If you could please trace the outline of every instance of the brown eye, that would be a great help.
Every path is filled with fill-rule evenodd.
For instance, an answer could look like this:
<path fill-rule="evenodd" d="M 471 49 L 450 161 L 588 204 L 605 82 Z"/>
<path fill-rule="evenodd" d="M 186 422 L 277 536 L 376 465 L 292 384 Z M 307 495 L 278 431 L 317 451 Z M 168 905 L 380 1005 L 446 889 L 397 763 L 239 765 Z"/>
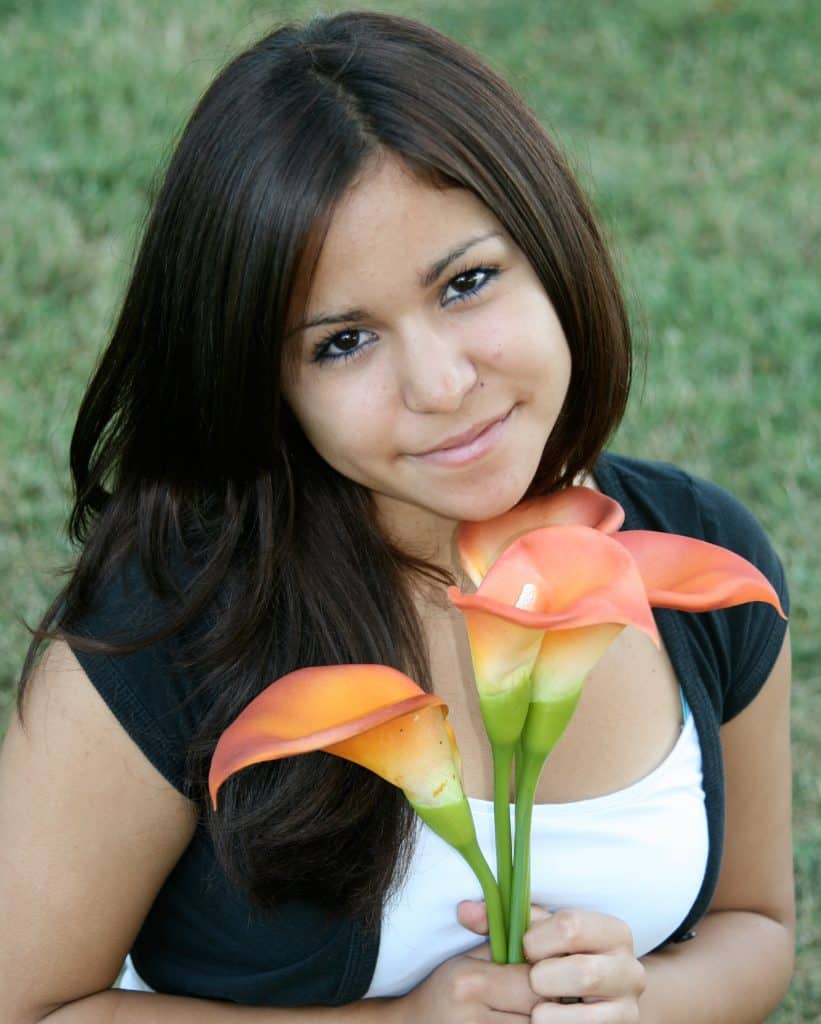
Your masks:
<path fill-rule="evenodd" d="M 469 292 L 477 289 L 477 282 L 481 280 L 481 271 L 477 270 L 472 270 L 460 275 L 452 281 L 452 286 L 461 292 Z"/>
<path fill-rule="evenodd" d="M 371 332 L 360 329 L 349 328 L 335 333 L 320 342 L 314 352 L 313 361 L 317 363 L 324 363 L 352 358 L 357 356 L 372 344 L 376 336 Z"/>
<path fill-rule="evenodd" d="M 451 302 L 465 300 L 482 291 L 487 285 L 499 272 L 498 268 L 488 267 L 476 267 L 462 272 L 451 279 L 445 289 L 442 298 L 444 304 Z"/>
<path fill-rule="evenodd" d="M 344 352 L 350 351 L 355 348 L 359 342 L 359 331 L 353 330 L 349 330 L 338 333 L 332 340 L 331 345 Z"/>

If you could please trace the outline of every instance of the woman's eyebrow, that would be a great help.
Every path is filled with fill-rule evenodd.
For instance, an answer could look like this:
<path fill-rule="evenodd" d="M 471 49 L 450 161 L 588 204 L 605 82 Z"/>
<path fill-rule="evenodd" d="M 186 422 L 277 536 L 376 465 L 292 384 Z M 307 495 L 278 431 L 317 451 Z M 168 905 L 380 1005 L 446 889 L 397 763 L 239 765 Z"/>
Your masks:
<path fill-rule="evenodd" d="M 461 257 L 472 247 L 481 242 L 495 237 L 502 238 L 501 231 L 492 231 L 479 236 L 476 236 L 457 245 L 445 255 L 431 264 L 427 270 L 419 274 L 418 278 L 421 287 L 426 288 L 435 282 L 444 270 L 453 262 Z"/>
<path fill-rule="evenodd" d="M 472 247 L 491 238 L 504 238 L 500 231 L 492 231 L 461 242 L 435 261 L 425 270 L 418 274 L 418 280 L 421 287 L 426 288 L 433 284 L 449 265 L 461 257 Z M 368 319 L 369 313 L 365 310 L 358 308 L 332 314 L 322 314 L 300 322 L 288 331 L 288 337 L 312 327 L 360 322 Z"/>

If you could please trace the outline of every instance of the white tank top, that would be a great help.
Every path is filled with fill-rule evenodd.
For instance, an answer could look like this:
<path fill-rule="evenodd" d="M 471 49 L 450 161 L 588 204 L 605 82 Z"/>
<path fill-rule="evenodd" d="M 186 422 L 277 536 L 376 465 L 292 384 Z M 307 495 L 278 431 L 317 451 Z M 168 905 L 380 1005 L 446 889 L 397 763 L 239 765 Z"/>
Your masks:
<path fill-rule="evenodd" d="M 552 910 L 567 907 L 596 910 L 624 919 L 632 929 L 635 954 L 641 957 L 666 939 L 686 917 L 701 887 L 707 862 L 708 836 L 702 781 L 700 748 L 692 716 L 688 715 L 674 749 L 653 772 L 627 788 L 601 797 L 558 805 L 542 804 L 533 807 L 531 867 L 533 902 Z M 414 987 L 443 961 L 486 941 L 459 925 L 455 910 L 460 900 L 483 898 L 477 880 L 461 857 L 420 821 L 417 841 L 404 885 L 385 904 L 377 963 L 367 997 L 402 995 Z M 470 798 L 479 844 L 491 867 L 495 871 L 493 802 Z"/>
<path fill-rule="evenodd" d="M 585 801 L 533 807 L 531 868 L 533 901 L 551 910 L 566 907 L 597 910 L 624 919 L 632 929 L 636 956 L 645 955 L 671 934 L 690 910 L 702 883 L 707 860 L 708 838 L 701 770 L 701 753 L 692 717 L 685 708 L 686 721 L 671 753 L 654 771 L 626 789 Z M 483 898 L 477 880 L 460 856 L 420 821 L 417 841 L 404 885 L 385 902 L 377 963 L 366 997 L 404 995 L 441 963 L 486 941 L 457 924 L 456 907 L 461 900 Z M 470 798 L 479 843 L 491 867 L 495 871 L 493 802 Z M 116 988 L 152 992 L 135 970 L 129 956 Z"/>

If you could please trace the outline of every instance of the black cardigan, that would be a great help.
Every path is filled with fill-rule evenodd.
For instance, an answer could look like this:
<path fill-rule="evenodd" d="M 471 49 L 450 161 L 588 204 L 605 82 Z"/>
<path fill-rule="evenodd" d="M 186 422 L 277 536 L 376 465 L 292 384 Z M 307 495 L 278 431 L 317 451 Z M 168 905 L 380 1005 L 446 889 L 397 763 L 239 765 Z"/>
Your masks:
<path fill-rule="evenodd" d="M 159 892 L 135 942 L 131 957 L 140 975 L 157 991 L 261 1005 L 340 1005 L 362 997 L 370 985 L 378 950 L 379 936 L 367 933 L 359 921 L 334 917 L 311 904 L 293 901 L 267 916 L 254 909 L 227 881 L 217 865 L 208 836 L 201 827 Z M 701 747 L 709 845 L 706 873 L 696 902 L 669 940 L 681 940 L 706 911 L 715 888 L 721 857 L 724 822 L 724 790 L 719 727 L 743 709 L 765 683 L 784 639 L 785 623 L 768 604 L 752 603 L 729 610 L 699 614 L 660 610 L 656 614 L 657 625 L 694 717 Z M 758 523 L 740 503 L 717 486 L 697 479 L 669 465 L 604 454 L 596 465 L 595 476 L 599 489 L 621 503 L 626 513 L 625 529 L 649 529 L 695 536 L 734 550 L 756 564 L 772 582 L 786 610 L 787 596 L 782 566 Z M 75 652 L 93 684 L 140 749 L 172 785 L 184 791 L 184 758 L 203 706 L 189 696 L 185 677 L 174 668 L 174 644 L 165 642 L 126 656 L 107 657 Z M 123 635 L 154 600 L 134 567 L 108 589 L 80 628 L 88 636 Z"/>

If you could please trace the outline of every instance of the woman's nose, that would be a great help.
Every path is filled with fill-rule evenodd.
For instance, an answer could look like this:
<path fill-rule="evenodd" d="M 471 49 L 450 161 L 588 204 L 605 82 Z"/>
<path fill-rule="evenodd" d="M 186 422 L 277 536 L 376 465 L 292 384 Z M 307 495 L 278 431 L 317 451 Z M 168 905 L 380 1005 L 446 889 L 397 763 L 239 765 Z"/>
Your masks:
<path fill-rule="evenodd" d="M 418 334 L 403 346 L 401 391 L 404 404 L 413 412 L 456 412 L 478 380 L 478 374 L 468 347 L 459 343 L 458 339 L 425 330 L 423 338 Z"/>

